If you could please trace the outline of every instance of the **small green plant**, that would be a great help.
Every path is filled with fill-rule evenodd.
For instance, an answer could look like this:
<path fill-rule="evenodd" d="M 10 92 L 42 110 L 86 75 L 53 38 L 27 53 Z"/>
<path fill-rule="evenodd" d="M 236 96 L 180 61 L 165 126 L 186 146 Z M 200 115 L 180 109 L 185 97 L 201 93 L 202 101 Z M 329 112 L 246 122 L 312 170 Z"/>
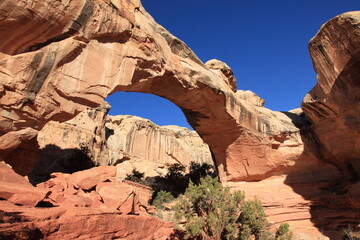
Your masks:
<path fill-rule="evenodd" d="M 281 223 L 279 227 L 276 232 L 275 237 L 276 240 L 291 240 L 293 236 L 293 232 L 291 231 L 290 230 L 290 225 L 287 223 Z"/>
<path fill-rule="evenodd" d="M 180 201 L 175 207 L 175 217 L 179 220 L 185 218 L 187 222 L 184 224 L 185 232 L 185 238 L 217 240 L 224 239 L 237 239 L 239 231 L 237 222 L 240 212 L 240 206 L 244 199 L 244 194 L 239 191 L 232 194 L 228 188 L 223 188 L 221 184 L 218 180 L 209 176 L 200 179 L 200 184 L 197 185 L 190 181 L 189 185 Z"/>
<path fill-rule="evenodd" d="M 197 185 L 200 183 L 200 179 L 208 175 L 212 176 L 214 175 L 213 166 L 209 164 L 205 163 L 199 164 L 201 163 L 191 162 L 190 161 L 189 174 L 190 180 Z"/>
<path fill-rule="evenodd" d="M 258 200 L 251 201 L 246 201 L 242 204 L 241 208 L 241 212 L 239 220 L 240 226 L 240 235 L 241 235 L 240 239 L 245 240 L 249 239 L 252 234 L 255 238 L 255 240 L 266 239 L 268 238 L 270 234 L 267 230 L 270 225 L 266 218 L 266 215 L 263 209 L 261 202 Z"/>
<path fill-rule="evenodd" d="M 182 165 L 178 163 L 173 163 L 175 164 L 170 165 L 168 169 L 168 172 L 165 177 L 171 183 L 175 183 L 182 179 L 184 177 L 185 171 L 185 167 Z"/>
<path fill-rule="evenodd" d="M 160 209 L 163 209 L 163 205 L 162 204 L 170 202 L 174 200 L 176 200 L 175 199 L 171 193 L 166 191 L 160 190 L 162 191 L 157 192 L 157 193 L 152 203 L 155 206 Z"/>

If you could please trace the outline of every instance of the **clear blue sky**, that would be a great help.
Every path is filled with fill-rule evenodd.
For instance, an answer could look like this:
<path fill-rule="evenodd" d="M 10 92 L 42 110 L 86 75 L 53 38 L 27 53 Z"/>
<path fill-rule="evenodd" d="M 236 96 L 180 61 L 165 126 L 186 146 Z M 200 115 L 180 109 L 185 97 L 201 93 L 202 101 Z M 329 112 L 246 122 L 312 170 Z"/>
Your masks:
<path fill-rule="evenodd" d="M 305 95 L 316 83 L 316 76 L 314 72 L 307 47 L 308 42 L 316 33 L 322 24 L 339 14 L 349 11 L 360 10 L 360 0 L 225 0 L 221 1 L 209 0 L 183 0 L 179 1 L 163 0 L 142 0 L 143 5 L 156 21 L 187 44 L 197 55 L 204 62 L 214 58 L 224 61 L 231 67 L 237 79 L 238 89 L 253 91 L 265 100 L 265 107 L 275 110 L 284 111 L 300 107 L 302 99 Z M 106 99 L 112 106 L 111 115 L 128 114 L 147 118 L 159 125 L 170 125 L 189 126 L 181 110 L 169 101 L 153 95 L 121 92 L 110 96 Z"/>

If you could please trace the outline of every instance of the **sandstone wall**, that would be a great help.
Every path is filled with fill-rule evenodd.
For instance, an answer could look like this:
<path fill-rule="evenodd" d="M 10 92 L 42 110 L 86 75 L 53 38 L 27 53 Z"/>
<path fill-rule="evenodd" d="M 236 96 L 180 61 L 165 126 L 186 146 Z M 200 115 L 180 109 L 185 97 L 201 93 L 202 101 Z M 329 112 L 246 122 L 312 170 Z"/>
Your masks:
<path fill-rule="evenodd" d="M 304 98 L 302 105 L 305 114 L 310 120 L 312 124 L 312 129 L 316 135 L 321 146 L 321 150 L 324 159 L 336 166 L 345 178 L 351 181 L 356 181 L 360 180 L 360 79 L 360 32 L 359 28 L 360 24 L 360 12 L 350 12 L 336 17 L 323 25 L 318 33 L 309 43 L 309 48 L 314 67 L 317 74 L 318 81 L 316 85 Z"/>
<path fill-rule="evenodd" d="M 124 177 L 128 174 L 135 168 L 140 171 L 145 173 L 145 177 L 152 177 L 166 174 L 168 165 L 178 163 L 188 168 L 191 162 L 213 164 L 213 162 L 209 148 L 203 141 L 196 132 L 188 129 L 175 126 L 165 126 L 161 127 L 146 119 L 133 116 L 111 116 L 106 114 L 110 107 L 106 102 L 102 106 L 94 109 L 88 109 L 82 112 L 73 119 L 62 123 L 51 121 L 45 125 L 39 133 L 37 138 L 40 150 L 40 159 L 32 172 L 31 176 L 48 175 L 52 172 L 69 171 L 69 169 L 63 169 L 63 166 L 72 165 L 68 162 L 75 161 L 81 161 L 76 159 L 81 151 L 87 159 L 95 165 L 118 165 L 118 169 L 123 172 L 122 177 Z"/>
<path fill-rule="evenodd" d="M 204 143 L 197 133 L 186 128 L 175 126 L 159 126 L 148 120 L 138 117 L 126 116 L 109 116 L 107 120 L 106 127 L 112 132 L 107 139 L 107 145 L 109 153 L 108 164 L 115 164 L 120 163 L 119 167 L 124 169 L 125 172 L 128 172 L 135 168 L 150 177 L 167 174 L 167 166 L 178 163 L 188 168 L 191 162 L 213 164 L 213 162 L 208 145 Z"/>

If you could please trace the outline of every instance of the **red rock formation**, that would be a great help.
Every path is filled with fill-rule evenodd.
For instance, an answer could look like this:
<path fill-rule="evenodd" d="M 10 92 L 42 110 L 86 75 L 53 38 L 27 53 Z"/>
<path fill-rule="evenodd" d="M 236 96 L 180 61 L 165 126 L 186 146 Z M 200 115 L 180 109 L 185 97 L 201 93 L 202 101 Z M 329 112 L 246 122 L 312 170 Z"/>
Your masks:
<path fill-rule="evenodd" d="M 163 223 L 158 218 L 148 215 L 147 211 L 154 213 L 154 207 L 147 206 L 152 194 L 149 187 L 127 181 L 121 183 L 115 178 L 116 172 L 116 167 L 105 166 L 78 172 L 73 174 L 53 173 L 51 179 L 34 187 L 22 177 L 13 172 L 7 165 L 0 163 L 1 182 L 0 193 L 0 198 L 8 200 L 0 200 L 0 220 L 1 224 L 0 239 L 72 239 L 79 238 L 88 239 L 92 238 L 101 239 L 164 239 L 173 232 L 173 225 L 169 223 Z M 19 205 L 34 206 L 39 203 L 43 207 L 35 208 L 23 207 Z M 49 207 L 51 205 L 57 207 Z"/>
<path fill-rule="evenodd" d="M 15 173 L 11 168 L 2 162 L 0 162 L 0 199 L 5 199 L 10 202 L 19 205 L 34 207 L 48 195 L 49 191 L 43 189 L 39 189 L 34 187 L 24 178 Z"/>
<path fill-rule="evenodd" d="M 107 139 L 107 146 L 109 150 L 109 163 L 114 164 L 118 163 L 118 170 L 122 169 L 124 173 L 123 177 L 134 168 L 139 169 L 147 176 L 152 177 L 160 175 L 165 175 L 167 172 L 167 166 L 178 163 L 186 167 L 187 171 L 191 162 L 213 164 L 213 162 L 209 148 L 202 140 L 197 133 L 188 129 L 175 126 L 158 126 L 150 121 L 139 117 L 131 116 L 109 116 L 105 126 L 113 132 Z"/>
<path fill-rule="evenodd" d="M 311 128 L 306 120 L 297 114 L 274 112 L 254 104 L 235 93 L 234 81 L 226 66 L 219 63 L 204 65 L 185 44 L 156 23 L 143 8 L 138 0 L 125 1 L 99 0 L 60 2 L 48 1 L 36 2 L 17 2 L 5 0 L 0 3 L 0 35 L 8 37 L 0 43 L 0 155 L 6 162 L 11 163 L 18 172 L 28 172 L 23 167 L 25 158 L 14 159 L 15 151 L 24 157 L 30 145 L 36 145 L 33 140 L 40 129 L 50 120 L 65 121 L 89 107 L 97 107 L 108 94 L 118 91 L 135 91 L 155 94 L 168 99 L 181 108 L 191 125 L 211 148 L 222 181 L 227 182 L 267 180 L 270 176 L 288 174 L 284 183 L 290 185 L 295 193 L 288 192 L 297 199 L 295 205 L 303 205 L 302 198 L 316 202 L 310 206 L 310 219 L 318 229 L 325 223 L 331 222 L 326 232 L 341 227 L 344 221 L 336 217 L 328 217 L 321 223 L 316 215 L 335 210 L 336 206 L 325 206 L 323 198 L 335 194 L 334 201 L 337 206 L 346 206 L 340 199 L 347 199 L 356 214 L 357 209 L 356 189 L 359 173 L 359 86 L 358 82 L 359 64 L 359 12 L 349 13 L 336 18 L 325 24 L 309 45 L 315 68 L 319 75 L 319 83 L 304 100 L 303 109 L 312 124 Z M 324 190 L 319 192 L 319 198 L 302 187 L 302 183 L 293 179 L 302 179 L 314 170 L 327 172 L 310 182 L 311 189 L 321 189 L 319 182 L 331 182 Z M 288 209 L 279 208 L 279 216 Z M 283 195 L 278 195 L 276 199 L 283 202 Z"/>
<path fill-rule="evenodd" d="M 0 222 L 1 220 L 0 237 L 3 239 L 82 239 L 116 239 L 137 240 L 142 239 L 146 240 L 159 239 L 164 239 L 172 233 L 172 226 L 161 222 L 159 218 L 143 215 L 139 216 L 133 215 L 125 215 L 121 214 L 117 211 L 108 209 L 98 209 L 78 207 L 35 208 L 28 208 L 14 205 L 5 201 L 0 201 Z"/>
<path fill-rule="evenodd" d="M 322 26 L 320 30 L 314 38 L 309 42 L 309 48 L 318 81 L 316 86 L 305 96 L 302 106 L 304 112 L 311 122 L 313 130 L 321 147 L 321 152 L 323 156 L 323 160 L 330 162 L 337 167 L 344 177 L 352 181 L 359 180 L 360 172 L 360 89 L 360 82 L 359 78 L 360 74 L 360 33 L 359 29 L 360 25 L 360 12 L 349 12 L 334 18 Z"/>
<path fill-rule="evenodd" d="M 360 215 L 359 204 L 360 195 L 358 190 L 360 177 L 359 144 L 360 129 L 357 125 L 360 121 L 360 91 L 359 86 L 360 64 L 360 12 L 351 12 L 336 17 L 323 25 L 318 33 L 309 43 L 309 48 L 315 69 L 318 74 L 318 83 L 304 98 L 302 108 L 306 117 L 312 125 L 302 127 L 302 137 L 304 144 L 303 154 L 313 151 L 315 159 L 304 158 L 308 163 L 313 162 L 313 166 L 305 168 L 301 171 L 291 172 L 283 176 L 276 176 L 254 183 L 245 182 L 239 183 L 229 183 L 228 185 L 236 189 L 242 189 L 251 197 L 255 196 L 262 200 L 272 223 L 278 224 L 284 221 L 288 221 L 300 239 L 315 239 L 324 234 L 331 239 L 342 239 L 343 229 L 351 225 L 355 232 L 359 232 Z M 294 167 L 299 170 L 302 161 L 296 161 Z M 291 113 L 302 115 L 298 110 Z"/>
<path fill-rule="evenodd" d="M 155 94 L 171 100 L 182 109 L 189 122 L 210 147 L 215 157 L 222 181 L 259 180 L 270 176 L 275 172 L 286 172 L 288 167 L 293 165 L 302 150 L 299 129 L 292 124 L 292 119 L 281 113 L 274 113 L 241 100 L 235 92 L 234 78 L 230 69 L 222 63 L 204 65 L 183 42 L 173 36 L 153 20 L 142 7 L 139 1 L 119 1 L 115 3 L 109 0 L 95 1 L 88 0 L 56 5 L 49 1 L 38 4 L 25 4 L 20 7 L 10 1 L 3 1 L 0 6 L 3 9 L 12 8 L 11 21 L 2 21 L 0 34 L 7 36 L 7 40 L 0 44 L 1 57 L 0 62 L 0 74 L 2 94 L 0 100 L 1 111 L 0 132 L 17 135 L 19 131 L 28 127 L 35 131 L 39 130 L 50 120 L 64 121 L 88 107 L 98 106 L 107 95 L 117 91 L 135 91 Z M 5 144 L 1 155 L 6 162 L 10 150 Z M 0 18 L 6 20 L 8 11 L 2 11 Z M 53 12 L 58 12 L 63 9 L 62 15 L 55 18 Z M 0 136 L 0 143 L 6 137 Z M 20 142 L 10 148 L 19 146 Z M 33 31 L 35 25 L 37 31 Z"/>
<path fill-rule="evenodd" d="M 63 164 L 55 164 L 56 161 L 63 162 L 74 161 L 77 152 L 82 151 L 95 165 L 118 165 L 118 169 L 123 171 L 117 176 L 123 178 L 135 168 L 145 173 L 145 177 L 152 177 L 167 174 L 167 166 L 175 163 L 179 163 L 188 169 L 190 162 L 214 164 L 213 162 L 209 148 L 203 141 L 196 132 L 188 129 L 175 126 L 165 126 L 161 127 L 148 120 L 139 117 L 131 116 L 110 116 L 106 115 L 108 108 L 100 107 L 93 109 L 88 109 L 82 112 L 72 119 L 62 123 L 51 121 L 45 125 L 43 129 L 39 132 L 37 137 L 40 150 L 41 159 L 33 171 L 34 175 L 44 175 L 46 171 L 49 173 L 56 171 L 65 171 L 58 166 Z M 67 149 L 73 149 L 67 154 L 63 154 Z M 55 152 L 51 146 L 61 149 Z"/>

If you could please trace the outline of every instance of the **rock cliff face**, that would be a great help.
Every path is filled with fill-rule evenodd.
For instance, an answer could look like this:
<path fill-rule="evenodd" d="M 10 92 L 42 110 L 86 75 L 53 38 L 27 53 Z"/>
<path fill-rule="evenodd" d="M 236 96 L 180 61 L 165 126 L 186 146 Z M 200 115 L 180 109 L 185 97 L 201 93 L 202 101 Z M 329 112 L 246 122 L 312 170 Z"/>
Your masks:
<path fill-rule="evenodd" d="M 131 116 L 109 116 L 107 120 L 106 127 L 114 134 L 109 134 L 107 141 L 107 145 L 109 153 L 109 164 L 114 165 L 118 163 L 118 167 L 123 169 L 125 173 L 135 168 L 144 172 L 146 176 L 152 177 L 167 174 L 167 166 L 178 163 L 188 168 L 191 162 L 213 164 L 213 162 L 208 145 L 204 143 L 197 133 L 186 128 L 175 126 L 159 126 L 148 120 L 139 117 Z"/>
<path fill-rule="evenodd" d="M 48 121 L 67 121 L 88 107 L 96 107 L 110 94 L 117 91 L 132 91 L 156 94 L 171 101 L 181 108 L 189 122 L 211 149 L 221 180 L 228 185 L 238 189 L 251 189 L 251 184 L 259 184 L 258 192 L 251 194 L 262 196 L 271 218 L 275 222 L 276 217 L 285 216 L 283 220 L 291 220 L 300 232 L 304 229 L 311 234 L 322 228 L 328 236 L 335 238 L 344 224 L 357 225 L 359 217 L 359 104 L 359 16 L 359 12 L 348 13 L 337 17 L 325 24 L 310 43 L 309 47 L 318 77 L 318 85 L 305 97 L 302 107 L 304 112 L 275 112 L 262 107 L 261 99 L 236 91 L 235 80 L 231 70 L 226 64 L 214 59 L 204 65 L 185 44 L 156 23 L 141 5 L 140 0 L 77 0 L 65 2 L 44 1 L 40 2 L 3 0 L 0 4 L 0 36 L 8 36 L 0 44 L 0 156 L 19 173 L 27 174 L 35 164 L 29 150 L 40 148 L 35 138 Z M 91 145 L 96 161 L 102 162 L 104 130 L 91 127 L 83 131 L 102 137 Z M 269 184 L 279 190 L 279 194 L 261 194 L 261 184 L 274 179 L 277 184 Z M 87 151 L 78 153 L 86 156 Z M 289 217 L 289 210 L 295 214 Z"/>
<path fill-rule="evenodd" d="M 151 177 L 167 174 L 167 166 L 175 163 L 179 163 L 187 168 L 190 166 L 190 162 L 214 164 L 209 148 L 203 141 L 196 132 L 188 129 L 175 126 L 167 126 L 161 127 L 146 119 L 133 116 L 111 116 L 106 114 L 109 108 L 106 103 L 95 109 L 90 108 L 82 112 L 72 119 L 68 121 L 61 123 L 54 121 L 47 123 L 39 133 L 37 138 L 40 149 L 40 159 L 30 175 L 31 179 L 43 176 L 46 180 L 52 172 L 68 172 L 72 169 L 64 169 L 71 165 L 71 161 L 79 161 L 79 154 L 82 154 L 85 161 L 81 165 L 85 166 L 90 164 L 99 165 L 117 165 L 123 172 L 122 177 L 124 177 L 135 168 L 145 173 L 145 177 Z"/>
<path fill-rule="evenodd" d="M 249 196 L 257 196 L 265 204 L 267 213 L 273 223 L 288 221 L 302 239 L 316 239 L 316 235 L 322 235 L 314 230 L 313 225 L 324 232 L 331 239 L 342 239 L 341 229 L 348 225 L 355 226 L 355 231 L 359 231 L 360 216 L 359 205 L 359 175 L 360 153 L 359 149 L 360 95 L 359 85 L 360 67 L 360 12 L 350 12 L 338 16 L 323 25 L 317 34 L 309 43 L 309 48 L 318 80 L 317 84 L 305 97 L 302 104 L 303 114 L 299 110 L 291 112 L 300 115 L 305 115 L 310 124 L 302 128 L 301 135 L 304 145 L 303 153 L 310 152 L 314 153 L 318 161 L 313 161 L 314 165 L 310 168 L 306 168 L 302 171 L 289 173 L 283 176 L 273 176 L 265 180 L 255 183 L 244 182 L 240 183 L 229 183 L 233 188 L 245 190 Z M 302 162 L 297 161 L 294 166 L 295 169 Z M 310 161 L 306 156 L 305 160 Z"/>
<path fill-rule="evenodd" d="M 349 12 L 334 18 L 322 26 L 320 30 L 314 38 L 309 42 L 309 48 L 318 80 L 316 85 L 305 97 L 302 104 L 304 112 L 311 122 L 313 130 L 321 147 L 321 152 L 323 156 L 323 160 L 330 162 L 341 172 L 344 178 L 351 181 L 358 181 L 360 176 L 360 68 L 360 32 L 359 28 L 360 24 L 360 12 Z"/>

